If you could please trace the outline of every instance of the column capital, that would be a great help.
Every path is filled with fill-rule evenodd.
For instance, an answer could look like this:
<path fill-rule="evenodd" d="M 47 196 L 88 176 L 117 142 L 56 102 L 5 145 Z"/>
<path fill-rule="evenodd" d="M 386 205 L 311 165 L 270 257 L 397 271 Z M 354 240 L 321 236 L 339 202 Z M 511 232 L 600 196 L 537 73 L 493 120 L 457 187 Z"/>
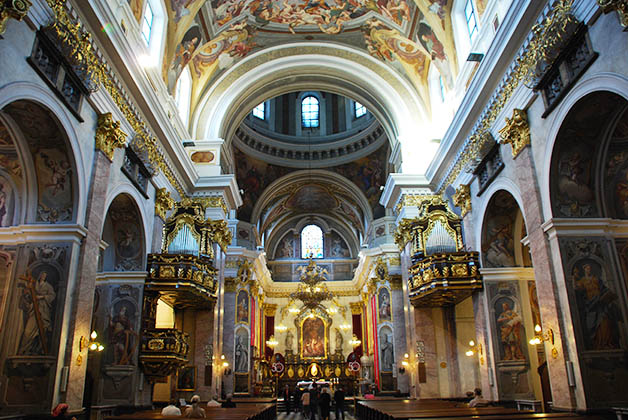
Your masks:
<path fill-rule="evenodd" d="M 462 217 L 472 210 L 471 198 L 470 191 L 470 184 L 461 184 L 456 190 L 455 194 L 453 196 L 453 202 L 455 206 L 460 208 Z"/>
<path fill-rule="evenodd" d="M 0 35 L 4 34 L 9 18 L 15 19 L 19 21 L 23 19 L 27 15 L 29 8 L 33 5 L 27 0 L 0 0 Z"/>
<path fill-rule="evenodd" d="M 511 118 L 506 117 L 506 125 L 500 131 L 500 144 L 511 144 L 513 158 L 516 158 L 523 149 L 530 144 L 530 130 L 528 122 L 527 113 L 525 110 L 515 108 Z"/>
<path fill-rule="evenodd" d="M 156 190 L 155 203 L 155 214 L 163 220 L 166 221 L 166 213 L 174 207 L 175 201 L 171 196 L 169 191 L 165 188 L 160 188 Z"/>
<path fill-rule="evenodd" d="M 124 148 L 126 144 L 127 133 L 121 130 L 119 121 L 114 121 L 111 111 L 104 114 L 100 114 L 98 117 L 95 139 L 95 147 L 100 150 L 107 156 L 110 161 L 113 161 L 114 152 L 115 148 Z"/>

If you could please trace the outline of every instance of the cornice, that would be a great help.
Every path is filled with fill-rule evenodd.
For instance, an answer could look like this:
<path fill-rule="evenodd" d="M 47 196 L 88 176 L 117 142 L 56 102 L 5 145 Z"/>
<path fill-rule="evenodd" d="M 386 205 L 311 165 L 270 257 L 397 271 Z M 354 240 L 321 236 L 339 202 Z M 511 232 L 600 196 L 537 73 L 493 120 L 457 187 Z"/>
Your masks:
<path fill-rule="evenodd" d="M 0 228 L 0 242 L 4 245 L 16 245 L 39 242 L 73 242 L 77 244 L 81 243 L 83 238 L 87 236 L 87 230 L 83 225 L 69 224 L 65 225 L 59 224 L 54 225 L 22 225 Z"/>
<path fill-rule="evenodd" d="M 572 237 L 585 236 L 585 237 L 598 236 L 613 238 L 628 238 L 628 220 L 622 220 L 606 218 L 592 218 L 570 219 L 556 218 L 558 219 L 551 219 L 540 225 L 550 239 L 566 236 Z"/>

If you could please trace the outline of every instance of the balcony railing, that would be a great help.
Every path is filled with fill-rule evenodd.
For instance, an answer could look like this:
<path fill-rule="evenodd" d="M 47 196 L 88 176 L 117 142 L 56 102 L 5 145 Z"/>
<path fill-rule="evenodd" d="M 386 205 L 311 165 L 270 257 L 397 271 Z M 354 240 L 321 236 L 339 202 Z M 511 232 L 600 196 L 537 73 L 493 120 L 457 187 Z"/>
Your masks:
<path fill-rule="evenodd" d="M 410 291 L 410 302 L 417 307 L 434 307 L 454 305 L 468 297 L 476 290 L 482 289 L 482 280 L 479 270 L 479 257 L 477 252 L 454 252 L 456 253 L 437 254 L 415 259 L 415 263 L 410 269 L 409 287 Z"/>
<path fill-rule="evenodd" d="M 179 368 L 186 365 L 188 361 L 189 341 L 189 335 L 176 329 L 144 329 L 142 332 L 141 351 L 139 359 L 146 378 L 151 382 L 161 382 Z"/>
<path fill-rule="evenodd" d="M 205 257 L 186 254 L 148 254 L 148 276 L 145 283 L 146 290 L 159 292 L 161 299 L 176 308 L 212 308 L 216 299 L 217 284 L 216 279 L 217 270 L 213 267 L 211 259 Z"/>

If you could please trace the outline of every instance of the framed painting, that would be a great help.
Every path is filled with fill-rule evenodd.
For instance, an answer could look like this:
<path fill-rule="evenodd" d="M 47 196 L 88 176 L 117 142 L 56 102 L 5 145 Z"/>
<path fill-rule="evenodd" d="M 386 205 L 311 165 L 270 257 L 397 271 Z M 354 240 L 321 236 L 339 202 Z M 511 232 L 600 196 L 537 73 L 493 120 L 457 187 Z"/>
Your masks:
<path fill-rule="evenodd" d="M 301 358 L 314 358 L 318 359 L 327 357 L 327 346 L 326 325 L 324 320 L 320 317 L 305 317 L 301 324 L 301 335 L 300 339 L 301 349 Z"/>
<path fill-rule="evenodd" d="M 194 391 L 196 388 L 196 366 L 187 366 L 182 368 L 178 371 L 177 378 L 177 391 Z"/>

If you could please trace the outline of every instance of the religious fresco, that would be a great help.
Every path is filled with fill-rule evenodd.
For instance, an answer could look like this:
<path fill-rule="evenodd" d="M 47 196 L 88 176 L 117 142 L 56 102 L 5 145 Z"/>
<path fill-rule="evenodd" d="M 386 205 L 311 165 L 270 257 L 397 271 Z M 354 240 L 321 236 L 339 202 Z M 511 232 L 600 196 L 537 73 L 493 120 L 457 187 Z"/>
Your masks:
<path fill-rule="evenodd" d="M 180 43 L 175 48 L 174 56 L 168 65 L 166 78 L 168 90 L 172 95 L 174 95 L 176 84 L 180 75 L 185 67 L 191 60 L 198 46 L 202 44 L 204 39 L 200 25 L 195 24 L 188 29 Z"/>
<path fill-rule="evenodd" d="M 14 256 L 14 254 L 0 249 L 0 333 L 3 329 L 3 316 L 9 291 L 9 285 L 11 278 Z"/>
<path fill-rule="evenodd" d="M 330 237 L 330 245 L 327 252 L 328 257 L 335 258 L 351 258 L 349 247 L 343 238 L 336 232 L 332 230 Z"/>
<path fill-rule="evenodd" d="M 378 291 L 377 295 L 378 315 L 378 322 L 392 322 L 391 297 L 390 290 L 386 287 L 381 287 Z"/>
<path fill-rule="evenodd" d="M 23 182 L 22 175 L 22 168 L 15 144 L 7 128 L 0 122 L 0 168 L 4 170 L 18 190 L 21 187 Z"/>
<path fill-rule="evenodd" d="M 417 36 L 418 40 L 430 57 L 442 78 L 443 82 L 448 90 L 453 88 L 453 84 L 454 82 L 450 63 L 443 44 L 441 42 L 437 37 L 429 24 L 423 20 L 418 24 Z"/>
<path fill-rule="evenodd" d="M 482 231 L 482 254 L 484 267 L 511 267 L 516 265 L 515 259 L 514 236 L 514 225 L 516 216 L 519 211 L 518 205 L 512 196 L 504 190 L 497 192 L 491 199 L 485 215 L 484 225 Z"/>
<path fill-rule="evenodd" d="M 237 295 L 236 304 L 236 323 L 240 323 L 249 324 L 249 296 L 248 292 L 244 290 L 240 290 Z"/>
<path fill-rule="evenodd" d="M 0 227 L 4 227 L 11 226 L 13 223 L 16 198 L 16 193 L 14 190 L 8 177 L 3 176 L 2 172 L 0 172 Z"/>
<path fill-rule="evenodd" d="M 326 337 L 326 331 L 325 324 L 322 318 L 314 316 L 316 317 L 306 317 L 302 323 L 301 330 L 301 358 L 324 358 L 327 356 L 326 351 L 327 346 Z"/>
<path fill-rule="evenodd" d="M 199 98 L 204 89 L 208 86 L 221 70 L 224 70 L 232 66 L 235 62 L 249 54 L 253 48 L 257 46 L 253 40 L 254 34 L 254 28 L 244 23 L 239 23 L 232 26 L 198 48 L 192 56 L 190 64 L 190 68 L 192 79 L 192 110 L 194 109 Z"/>
<path fill-rule="evenodd" d="M 628 111 L 626 111 L 619 120 L 611 136 L 609 148 L 603 175 L 605 180 L 603 188 L 605 189 L 606 213 L 611 217 L 624 219 L 628 218 Z"/>
<path fill-rule="evenodd" d="M 430 105 L 428 82 L 427 83 L 430 61 L 431 61 L 429 53 L 427 53 L 422 45 L 411 40 L 402 34 L 397 30 L 388 27 L 378 19 L 373 18 L 368 20 L 362 28 L 363 33 L 368 52 L 374 57 L 386 62 L 394 63 L 400 65 L 403 72 L 415 88 L 422 99 L 425 106 L 429 113 Z"/>
<path fill-rule="evenodd" d="M 12 116 L 21 130 L 28 144 L 34 160 L 37 177 L 38 195 L 37 221 L 52 223 L 65 222 L 71 222 L 73 218 L 73 205 L 74 201 L 73 180 L 75 174 L 68 153 L 65 141 L 59 127 L 51 113 L 40 106 L 27 101 L 16 101 L 5 108 L 6 112 Z"/>
<path fill-rule="evenodd" d="M 135 331 L 135 326 L 137 319 L 137 306 L 133 300 L 127 299 L 120 299 L 113 304 L 111 308 L 111 315 L 108 328 L 108 342 L 110 349 L 110 363 L 114 365 L 135 365 L 134 358 L 139 342 L 138 340 L 139 336 L 137 331 Z"/>
<path fill-rule="evenodd" d="M 542 325 L 540 313 L 540 309 L 539 305 L 537 292 L 536 287 L 536 281 L 528 281 L 528 291 L 533 323 L 535 325 Z"/>
<path fill-rule="evenodd" d="M 621 263 L 626 263 L 626 243 L 621 241 L 615 244 L 603 237 L 559 238 L 559 242 L 571 308 L 574 312 L 574 327 L 576 334 L 576 341 L 586 394 L 598 405 L 615 401 L 621 401 L 625 396 L 625 391 L 616 385 L 628 381 L 628 368 L 625 363 L 626 341 L 626 332 L 625 303 L 620 297 L 622 292 L 621 279 L 615 273 L 621 269 L 625 270 L 625 265 L 616 270 L 613 260 L 609 258 L 614 247 L 618 249 Z"/>
<path fill-rule="evenodd" d="M 557 136 L 552 156 L 552 165 L 550 177 L 552 208 L 555 217 L 597 217 L 601 215 L 594 192 L 596 181 L 595 161 L 599 151 L 602 131 L 616 114 L 621 107 L 624 100 L 620 97 L 609 92 L 597 92 L 588 95 L 574 105 L 565 119 Z M 623 160 L 620 156 L 611 155 L 607 165 L 619 169 L 605 179 L 610 182 L 621 183 L 621 165 L 617 164 Z M 621 192 L 618 198 L 621 203 Z"/>
<path fill-rule="evenodd" d="M 253 16 L 256 24 L 262 27 L 270 23 L 282 25 L 287 25 L 287 29 L 294 35 L 295 28 L 304 26 L 313 27 L 326 34 L 339 34 L 347 23 L 362 16 L 371 11 L 375 13 L 397 25 L 402 26 L 410 21 L 412 3 L 408 4 L 405 0 L 392 0 L 372 2 L 349 0 L 335 0 L 329 3 L 325 2 L 313 2 L 301 0 L 213 0 L 212 4 L 217 24 L 221 26 L 228 24 L 241 15 Z"/>
<path fill-rule="evenodd" d="M 50 245 L 46 244 L 34 244 L 18 249 L 16 263 L 18 268 L 12 283 L 15 291 L 7 302 L 7 311 L 3 322 L 1 344 L 3 357 L 2 364 L 7 367 L 3 372 L 8 378 L 4 398 L 8 403 L 17 405 L 40 404 L 47 396 L 54 380 L 62 315 L 67 279 L 66 268 L 69 262 L 68 246 L 61 244 Z"/>
<path fill-rule="evenodd" d="M 103 239 L 111 245 L 105 252 L 105 257 L 104 266 L 106 271 L 138 271 L 144 268 L 143 261 L 144 241 L 143 232 L 141 224 L 141 217 L 133 200 L 130 196 L 122 194 L 116 197 L 113 201 L 108 211 L 103 232 Z"/>
<path fill-rule="evenodd" d="M 276 249 L 275 255 L 275 259 L 282 258 L 295 258 L 295 249 L 294 238 L 292 232 L 288 232 L 284 237 L 279 243 Z"/>

